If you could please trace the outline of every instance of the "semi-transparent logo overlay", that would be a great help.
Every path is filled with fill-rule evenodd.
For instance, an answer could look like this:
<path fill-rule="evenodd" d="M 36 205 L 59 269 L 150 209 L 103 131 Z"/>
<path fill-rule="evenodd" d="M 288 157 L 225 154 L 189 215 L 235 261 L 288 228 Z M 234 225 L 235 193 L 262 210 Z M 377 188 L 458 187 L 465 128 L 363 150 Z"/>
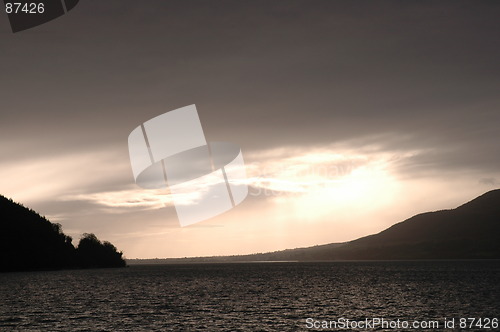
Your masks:
<path fill-rule="evenodd" d="M 147 189 L 156 189 L 165 188 L 170 190 L 179 221 L 181 226 L 187 226 L 216 216 L 234 207 L 243 201 L 248 194 L 248 187 L 246 183 L 246 174 L 244 162 L 240 148 L 236 145 L 226 142 L 213 142 L 207 143 L 195 105 L 191 105 L 165 113 L 145 122 L 133 130 L 128 137 L 128 144 L 133 176 L 138 186 Z"/>

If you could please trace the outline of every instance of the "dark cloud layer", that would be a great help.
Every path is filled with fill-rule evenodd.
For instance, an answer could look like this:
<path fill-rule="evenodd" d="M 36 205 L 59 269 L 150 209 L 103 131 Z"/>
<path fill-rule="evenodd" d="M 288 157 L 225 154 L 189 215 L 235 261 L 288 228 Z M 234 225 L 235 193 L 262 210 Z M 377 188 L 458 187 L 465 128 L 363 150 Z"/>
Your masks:
<path fill-rule="evenodd" d="M 1 93 L 0 126 L 1 151 L 6 158 L 59 155 L 71 152 L 113 149 L 127 162 L 126 138 L 131 130 L 144 121 L 166 111 L 196 103 L 208 139 L 237 142 L 247 151 L 286 146 L 320 146 L 357 139 L 360 147 L 371 142 L 388 151 L 419 149 L 424 151 L 400 167 L 403 172 L 426 172 L 461 168 L 483 170 L 485 179 L 498 169 L 500 162 L 500 109 L 500 43 L 500 3 L 492 1 L 206 1 L 83 1 L 70 13 L 48 24 L 17 34 L 10 33 L 6 16 L 0 16 L 0 89 Z"/>

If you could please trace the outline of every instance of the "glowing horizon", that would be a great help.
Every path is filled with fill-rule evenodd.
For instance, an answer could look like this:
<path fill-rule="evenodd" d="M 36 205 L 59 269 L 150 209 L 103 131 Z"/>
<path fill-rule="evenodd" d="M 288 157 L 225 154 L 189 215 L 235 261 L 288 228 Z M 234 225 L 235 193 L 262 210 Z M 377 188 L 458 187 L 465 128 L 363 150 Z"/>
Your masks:
<path fill-rule="evenodd" d="M 175 257 L 254 253 L 346 241 L 377 232 L 414 214 L 434 209 L 449 208 L 462 203 L 485 190 L 483 185 L 478 185 L 470 192 L 458 193 L 432 201 L 425 202 L 426 193 L 449 192 L 450 184 L 471 183 L 468 176 L 454 174 L 450 179 L 420 178 L 409 179 L 398 167 L 422 152 L 410 151 L 403 153 L 384 150 L 365 152 L 358 148 L 348 148 L 346 143 L 320 147 L 292 147 L 249 152 L 246 157 L 250 201 L 230 212 L 184 229 L 179 228 L 173 208 L 173 194 L 164 189 L 144 190 L 135 186 L 126 166 L 120 167 L 119 182 L 129 182 L 114 190 L 94 191 L 89 187 L 86 191 L 78 193 L 82 178 L 92 183 L 105 182 L 107 173 L 93 174 L 82 169 L 77 174 L 32 193 L 26 182 L 24 191 L 17 181 L 11 185 L 19 190 L 9 192 L 13 198 L 29 206 L 38 206 L 35 197 L 52 197 L 54 204 L 85 204 L 90 210 L 68 211 L 52 215 L 39 211 L 53 221 L 61 223 L 66 233 L 76 239 L 84 232 L 93 232 L 119 246 L 129 258 Z M 59 170 L 71 168 L 82 160 L 111 154 L 103 151 L 92 156 L 88 153 L 58 158 L 51 165 Z M 106 222 L 112 219 L 125 220 L 121 225 L 116 223 L 94 230 L 85 219 L 97 217 Z M 24 170 L 29 167 L 43 166 L 46 161 L 24 160 L 9 170 Z M 193 192 L 177 199 L 184 199 L 186 204 L 191 204 Z M 206 243 L 209 247 L 194 245 L 188 243 Z M 40 183 L 43 179 L 31 178 L 28 180 Z M 298 238 L 292 234 L 301 234 Z"/>

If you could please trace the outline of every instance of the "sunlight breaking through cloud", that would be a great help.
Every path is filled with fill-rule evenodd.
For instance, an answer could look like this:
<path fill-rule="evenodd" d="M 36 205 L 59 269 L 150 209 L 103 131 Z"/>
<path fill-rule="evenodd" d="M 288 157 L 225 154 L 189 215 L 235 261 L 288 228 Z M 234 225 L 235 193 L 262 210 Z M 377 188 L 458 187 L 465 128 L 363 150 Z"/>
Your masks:
<path fill-rule="evenodd" d="M 271 150 L 262 151 L 258 153 L 249 154 L 249 159 L 255 161 L 247 164 L 246 170 L 249 178 L 240 181 L 250 187 L 250 195 L 269 197 L 276 203 L 293 202 L 295 206 L 313 206 L 317 209 L 327 209 L 332 203 L 332 199 L 338 203 L 346 204 L 352 201 L 358 201 L 369 196 L 381 196 L 390 189 L 395 180 L 390 172 L 391 164 L 395 160 L 393 155 L 386 153 L 361 154 L 337 148 L 323 149 L 281 149 L 277 151 Z M 192 183 L 186 188 L 182 189 L 183 184 L 179 184 L 175 194 L 163 189 L 152 190 L 132 189 L 64 196 L 60 199 L 66 201 L 77 200 L 89 201 L 116 211 L 115 213 L 125 212 L 131 209 L 158 209 L 168 206 L 173 206 L 174 198 L 186 205 L 192 204 L 202 195 L 209 190 L 209 183 L 197 182 L 195 188 Z"/>
<path fill-rule="evenodd" d="M 250 194 L 257 195 L 276 196 L 285 194 L 308 195 L 319 192 L 330 193 L 340 191 L 347 196 L 348 192 L 360 192 L 361 188 L 372 187 L 376 183 L 389 181 L 392 156 L 386 153 L 381 153 L 368 155 L 358 154 L 351 151 L 343 151 L 339 154 L 338 149 L 318 149 L 314 150 L 302 151 L 294 150 L 294 154 L 289 153 L 285 158 L 269 158 L 272 153 L 266 152 L 252 156 L 257 159 L 263 155 L 267 156 L 262 161 L 249 164 L 247 171 L 249 175 L 249 183 L 254 189 Z M 277 154 L 282 156 L 284 151 L 280 149 Z"/>

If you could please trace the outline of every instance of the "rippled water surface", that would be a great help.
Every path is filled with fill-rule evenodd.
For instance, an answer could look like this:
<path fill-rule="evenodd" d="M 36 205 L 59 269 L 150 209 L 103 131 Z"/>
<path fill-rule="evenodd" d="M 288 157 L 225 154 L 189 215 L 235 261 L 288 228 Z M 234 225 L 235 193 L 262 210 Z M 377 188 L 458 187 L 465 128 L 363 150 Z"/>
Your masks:
<path fill-rule="evenodd" d="M 307 330 L 306 319 L 335 320 L 342 317 L 354 320 L 377 317 L 406 320 L 444 319 L 454 317 L 500 317 L 500 261 L 466 261 L 428 262 L 346 262 L 324 263 L 255 263 L 136 266 L 120 269 L 81 270 L 14 273 L 0 274 L 0 331 L 27 331 L 31 330 L 64 331 L 192 331 L 196 330 L 215 331 L 284 331 Z"/>

